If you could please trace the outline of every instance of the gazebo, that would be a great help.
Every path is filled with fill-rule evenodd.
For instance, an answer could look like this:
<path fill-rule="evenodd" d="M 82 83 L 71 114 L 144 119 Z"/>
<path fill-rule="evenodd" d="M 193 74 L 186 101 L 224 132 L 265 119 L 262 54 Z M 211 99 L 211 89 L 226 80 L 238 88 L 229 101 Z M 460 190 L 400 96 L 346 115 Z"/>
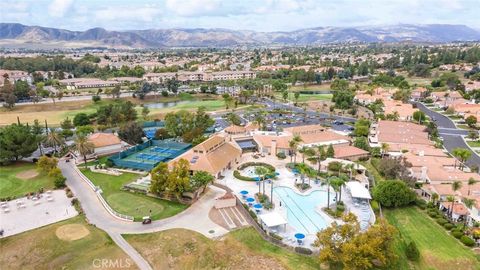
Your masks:
<path fill-rule="evenodd" d="M 283 225 L 285 231 L 286 229 L 286 224 L 288 223 L 283 216 L 278 213 L 274 212 L 269 213 L 263 214 L 258 216 L 261 221 L 262 227 L 267 227 L 269 231 L 276 232 L 276 228 L 282 225 Z"/>

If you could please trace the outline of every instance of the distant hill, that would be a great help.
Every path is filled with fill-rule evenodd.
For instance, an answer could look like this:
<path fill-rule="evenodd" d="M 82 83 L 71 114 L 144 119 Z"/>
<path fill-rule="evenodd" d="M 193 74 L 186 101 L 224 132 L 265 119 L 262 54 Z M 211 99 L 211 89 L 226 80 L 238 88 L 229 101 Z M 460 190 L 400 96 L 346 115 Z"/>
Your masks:
<path fill-rule="evenodd" d="M 84 31 L 73 31 L 61 29 L 36 26 L 28 26 L 16 23 L 0 23 L 0 46 L 46 46 L 50 45 L 54 47 L 71 46 L 76 47 L 97 46 L 121 48 L 150 48 L 173 47 L 223 47 L 243 45 L 316 45 L 332 43 L 353 42 L 425 42 L 440 43 L 456 41 L 480 41 L 480 31 L 476 30 L 464 25 L 448 25 L 444 24 L 416 25 L 403 24 L 390 26 L 352 27 L 319 27 L 286 32 L 268 32 L 240 31 L 224 29 L 159 29 L 120 31 L 111 31 L 101 28 L 95 28 Z"/>

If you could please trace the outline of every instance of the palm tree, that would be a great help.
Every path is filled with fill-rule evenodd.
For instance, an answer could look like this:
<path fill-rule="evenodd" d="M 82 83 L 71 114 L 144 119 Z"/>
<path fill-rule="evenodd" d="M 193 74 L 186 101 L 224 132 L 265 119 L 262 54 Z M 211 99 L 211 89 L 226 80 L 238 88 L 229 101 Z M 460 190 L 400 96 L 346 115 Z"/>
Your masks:
<path fill-rule="evenodd" d="M 334 189 L 336 192 L 336 201 L 339 202 L 341 201 L 342 186 L 346 183 L 345 182 L 342 178 L 338 177 L 333 177 L 331 180 L 331 184 Z M 337 197 L 337 193 L 338 191 L 338 195 Z"/>
<path fill-rule="evenodd" d="M 265 177 L 269 172 L 270 171 L 266 168 L 262 166 L 259 166 L 255 167 L 255 174 L 259 176 L 261 180 L 263 185 L 263 195 L 265 195 Z M 259 194 L 260 192 L 260 187 L 259 188 Z M 260 183 L 258 184 L 260 185 Z"/>
<path fill-rule="evenodd" d="M 463 201 L 464 205 L 469 209 L 472 209 L 473 205 L 474 206 L 476 202 L 474 199 L 464 198 Z M 466 227 L 467 222 L 467 218 L 464 218 L 464 227 Z"/>
<path fill-rule="evenodd" d="M 454 204 L 455 198 L 455 194 L 462 186 L 462 182 L 458 181 L 456 181 L 452 183 L 453 197 L 452 208 L 451 207 L 450 217 L 452 217 Z"/>
<path fill-rule="evenodd" d="M 454 150 L 453 148 L 452 154 L 459 160 L 461 164 L 460 163 L 459 169 L 461 169 L 462 170 L 464 165 L 463 164 L 471 157 L 472 153 L 472 152 L 467 149 L 463 148 L 455 148 Z M 456 166 L 456 161 L 455 163 L 455 168 Z"/>
<path fill-rule="evenodd" d="M 349 180 L 350 180 L 354 179 L 352 177 L 355 171 L 355 164 L 353 163 L 351 163 L 346 165 L 345 164 L 344 168 L 349 171 L 350 175 L 349 176 Z"/>
<path fill-rule="evenodd" d="M 51 130 L 47 135 L 46 140 L 47 143 L 51 145 L 53 145 L 55 153 L 57 150 L 57 146 L 61 146 L 64 142 L 64 140 L 62 136 L 55 130 Z"/>
<path fill-rule="evenodd" d="M 439 195 L 436 193 L 432 193 L 431 198 L 434 205 L 439 198 Z"/>
<path fill-rule="evenodd" d="M 298 152 L 302 154 L 302 163 L 306 162 L 305 161 L 305 157 L 307 154 L 307 156 L 309 155 L 311 151 L 309 151 L 309 147 L 308 147 L 304 145 L 304 146 L 301 147 L 298 151 Z"/>
<path fill-rule="evenodd" d="M 477 180 L 476 180 L 472 177 L 471 176 L 468 180 L 468 197 L 470 194 L 470 190 L 471 186 L 478 182 Z"/>
<path fill-rule="evenodd" d="M 328 177 L 326 178 L 327 190 L 327 207 L 329 210 L 330 206 L 330 178 Z"/>
<path fill-rule="evenodd" d="M 297 165 L 297 168 L 301 176 L 302 184 L 302 190 L 304 185 L 305 179 L 305 175 L 309 175 L 310 173 L 310 169 L 305 163 L 301 163 Z"/>
<path fill-rule="evenodd" d="M 453 209 L 455 200 L 454 196 L 447 196 L 446 200 L 448 201 L 446 202 L 450 202 L 452 203 L 451 210 L 450 208 L 447 214 L 450 218 L 452 217 Z"/>
<path fill-rule="evenodd" d="M 294 163 L 296 163 L 296 156 L 297 150 L 299 143 L 303 141 L 299 135 L 294 135 L 294 136 L 289 142 L 289 146 L 291 149 L 292 153 L 294 157 Z"/>
<path fill-rule="evenodd" d="M 385 154 L 386 153 L 387 153 L 389 149 L 389 145 L 386 143 L 382 143 L 381 146 L 382 153 L 381 156 L 383 158 Z"/>
<path fill-rule="evenodd" d="M 88 138 L 85 136 L 78 136 L 75 141 L 75 145 L 76 149 L 79 153 L 79 154 L 83 156 L 85 167 L 87 167 L 87 160 L 86 155 L 87 155 L 93 152 L 94 148 L 94 146 L 92 142 L 88 141 Z"/>

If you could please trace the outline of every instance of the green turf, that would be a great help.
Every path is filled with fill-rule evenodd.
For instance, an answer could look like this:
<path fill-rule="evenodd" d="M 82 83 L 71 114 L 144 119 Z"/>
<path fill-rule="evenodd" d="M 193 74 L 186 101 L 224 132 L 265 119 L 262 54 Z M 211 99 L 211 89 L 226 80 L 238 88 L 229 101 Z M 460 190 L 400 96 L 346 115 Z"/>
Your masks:
<path fill-rule="evenodd" d="M 415 269 L 479 269 L 479 262 L 473 252 L 452 236 L 448 234 L 446 230 L 431 219 L 423 212 L 415 207 L 409 207 L 392 210 L 384 209 L 384 213 L 389 223 L 395 226 L 399 232 L 399 238 L 407 242 L 414 240 L 422 256 L 420 263 L 416 265 Z M 401 240 L 397 244 L 397 251 L 400 252 L 400 257 L 404 257 Z M 406 265 L 404 261 L 400 263 Z"/>
<path fill-rule="evenodd" d="M 10 197 L 14 196 L 15 197 L 22 196 L 30 192 L 37 192 L 40 188 L 49 189 L 54 188 L 53 179 L 42 173 L 35 177 L 30 179 L 21 179 L 15 176 L 18 174 L 30 170 L 36 170 L 36 165 L 32 163 L 17 163 L 12 165 L 0 167 L 0 198 Z"/>
<path fill-rule="evenodd" d="M 113 261 L 117 260 L 123 263 L 122 269 L 136 269 L 136 265 L 133 262 L 111 239 L 105 232 L 97 228 L 86 223 L 84 216 L 78 216 L 70 219 L 16 235 L 0 239 L 0 268 L 5 269 L 107 269 L 105 268 L 94 267 L 93 262 L 96 259 L 104 259 Z M 59 239 L 56 235 L 57 229 L 65 225 L 76 224 L 83 226 L 88 229 L 89 234 L 82 238 L 71 241 Z"/>
<path fill-rule="evenodd" d="M 188 207 L 182 204 L 159 199 L 136 193 L 132 193 L 128 191 L 120 190 L 123 186 L 134 181 L 141 176 L 137 174 L 129 173 L 124 173 L 119 176 L 115 176 L 92 172 L 87 169 L 80 169 L 94 184 L 102 189 L 104 198 L 114 210 L 122 214 L 133 216 L 137 220 L 141 220 L 142 217 L 146 216 L 150 216 L 155 220 L 166 218 L 175 215 Z"/>
<path fill-rule="evenodd" d="M 467 141 L 467 144 L 471 147 L 480 147 L 480 141 Z"/>

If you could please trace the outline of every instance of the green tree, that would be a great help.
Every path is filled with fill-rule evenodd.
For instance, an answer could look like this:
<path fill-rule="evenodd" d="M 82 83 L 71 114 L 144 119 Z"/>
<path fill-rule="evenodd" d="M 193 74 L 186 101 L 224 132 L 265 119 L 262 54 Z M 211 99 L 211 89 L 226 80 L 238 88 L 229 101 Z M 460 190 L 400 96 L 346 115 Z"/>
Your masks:
<path fill-rule="evenodd" d="M 84 161 L 85 169 L 87 166 L 87 155 L 93 153 L 93 152 L 95 148 L 94 144 L 88 140 L 89 139 L 85 136 L 81 135 L 75 139 L 75 148 L 82 157 L 83 157 Z"/>
<path fill-rule="evenodd" d="M 120 127 L 120 128 L 118 132 L 118 136 L 124 141 L 132 145 L 138 144 L 143 142 L 142 137 L 144 136 L 144 132 L 141 126 L 136 122 L 131 121 L 133 122 L 128 122 Z"/>
<path fill-rule="evenodd" d="M 43 173 L 47 174 L 53 169 L 57 167 L 58 161 L 56 158 L 44 156 L 41 156 L 38 161 L 37 164 L 37 170 Z"/>
<path fill-rule="evenodd" d="M 452 218 L 454 206 L 455 200 L 455 195 L 457 191 L 461 189 L 462 185 L 462 182 L 460 181 L 454 181 L 451 185 L 453 192 L 453 198 L 451 207 L 450 212 L 450 218 Z"/>
<path fill-rule="evenodd" d="M 454 148 L 452 152 L 452 153 L 460 162 L 460 166 L 459 164 L 460 169 L 463 169 L 464 165 L 465 162 L 471 157 L 472 153 L 470 150 L 463 148 Z M 456 168 L 456 163 L 455 166 Z"/>
<path fill-rule="evenodd" d="M 149 108 L 147 106 L 143 106 L 142 109 L 142 116 L 144 120 L 147 120 L 147 117 L 150 112 Z"/>
<path fill-rule="evenodd" d="M 413 113 L 413 119 L 420 124 L 426 120 L 426 116 L 425 113 L 419 110 Z"/>
<path fill-rule="evenodd" d="M 296 102 L 297 104 L 300 96 L 300 91 L 299 93 L 298 91 L 294 93 L 295 104 Z"/>
<path fill-rule="evenodd" d="M 477 120 L 477 118 L 475 116 L 471 115 L 469 116 L 465 119 L 465 123 L 470 127 L 472 128 L 476 126 Z"/>
<path fill-rule="evenodd" d="M 46 139 L 47 144 L 48 144 L 54 147 L 54 151 L 56 152 L 57 151 L 57 147 L 61 147 L 64 143 L 64 140 L 62 136 L 54 129 L 53 129 L 47 134 Z"/>
<path fill-rule="evenodd" d="M 14 87 L 9 80 L 7 75 L 7 77 L 4 77 L 4 84 L 0 89 L 0 98 L 4 101 L 4 105 L 3 106 L 11 110 L 14 106 L 17 99 L 17 98 L 14 93 Z"/>
<path fill-rule="evenodd" d="M 343 224 L 339 224 L 335 222 L 325 229 L 317 233 L 317 238 L 314 243 L 315 246 L 320 248 L 319 258 L 320 262 L 328 264 L 330 269 L 336 269 L 355 270 L 360 269 L 365 270 L 378 268 L 378 266 L 388 269 L 388 266 L 395 261 L 394 243 L 396 234 L 395 228 L 382 219 L 373 225 L 364 232 L 361 231 L 356 216 L 350 213 L 342 217 Z"/>
<path fill-rule="evenodd" d="M 75 115 L 73 119 L 73 123 L 75 127 L 83 126 L 88 125 L 90 124 L 90 120 L 86 113 L 79 113 Z"/>
<path fill-rule="evenodd" d="M 0 163 L 7 163 L 13 160 L 17 161 L 18 160 L 25 157 L 29 157 L 38 147 L 38 143 L 37 136 L 33 134 L 30 128 L 24 125 L 20 124 L 14 124 L 1 128 L 0 129 Z"/>
<path fill-rule="evenodd" d="M 156 167 L 152 169 L 151 174 L 151 179 L 150 192 L 154 194 L 160 194 L 166 190 L 167 186 L 169 170 L 168 168 L 168 164 L 164 162 L 160 162 Z"/>
<path fill-rule="evenodd" d="M 330 144 L 327 149 L 326 156 L 329 158 L 333 158 L 335 156 L 335 152 L 332 144 Z"/>
<path fill-rule="evenodd" d="M 209 173 L 205 171 L 196 171 L 191 178 L 192 186 L 198 188 L 203 187 L 205 191 L 205 189 L 209 184 L 213 182 L 215 178 Z"/>
<path fill-rule="evenodd" d="M 390 180 L 377 183 L 373 190 L 373 198 L 377 201 L 383 206 L 388 208 L 393 207 L 398 207 L 405 206 L 411 203 L 415 200 L 415 194 L 403 181 L 395 180 Z"/>
<path fill-rule="evenodd" d="M 289 91 L 283 91 L 282 94 L 282 98 L 284 102 L 287 102 L 289 93 L 287 92 Z"/>
<path fill-rule="evenodd" d="M 294 135 L 292 139 L 289 142 L 290 152 L 291 150 L 292 155 L 294 158 L 294 163 L 296 163 L 296 157 L 298 149 L 299 144 L 303 141 L 301 137 L 298 135 Z"/>

